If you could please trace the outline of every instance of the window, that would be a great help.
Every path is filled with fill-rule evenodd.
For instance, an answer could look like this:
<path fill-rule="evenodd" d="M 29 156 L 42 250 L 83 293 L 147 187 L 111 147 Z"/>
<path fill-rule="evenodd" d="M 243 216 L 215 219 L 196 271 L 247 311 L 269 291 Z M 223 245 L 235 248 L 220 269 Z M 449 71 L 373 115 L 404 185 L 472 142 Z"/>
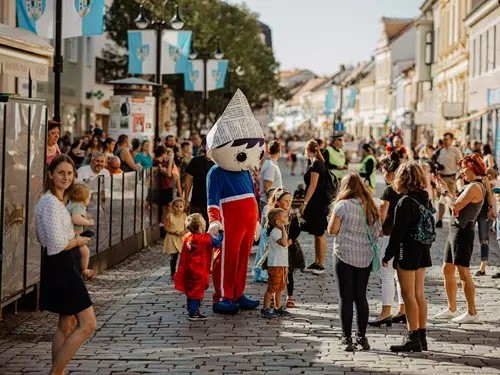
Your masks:
<path fill-rule="evenodd" d="M 471 73 L 472 71 L 472 77 L 475 77 L 476 75 L 476 38 L 473 41 L 471 57 L 472 64 L 472 68 Z"/>
<path fill-rule="evenodd" d="M 488 72 L 490 61 L 490 44 L 489 31 L 486 31 L 486 36 L 485 57 L 485 72 Z"/>
<path fill-rule="evenodd" d="M 434 59 L 434 63 L 437 63 L 439 54 L 439 50 L 440 34 L 441 29 L 438 27 L 434 36 L 434 51 L 433 55 Z"/>
<path fill-rule="evenodd" d="M 432 47 L 433 39 L 433 33 L 430 31 L 426 33 L 425 54 L 425 64 L 430 65 L 432 64 L 433 58 L 432 53 L 433 55 L 433 45 Z"/>
<path fill-rule="evenodd" d="M 496 52 L 497 44 L 497 26 L 495 25 L 493 29 L 493 55 L 492 68 L 493 70 L 496 69 L 496 64 L 497 50 Z"/>
<path fill-rule="evenodd" d="M 93 41 L 92 37 L 86 37 L 86 63 L 87 67 L 91 68 L 92 67 L 93 59 L 94 59 L 93 52 Z"/>
<path fill-rule="evenodd" d="M 481 75 L 482 71 L 482 63 L 483 59 L 482 58 L 482 50 L 483 50 L 482 46 L 482 42 L 483 38 L 482 33 L 479 37 L 479 46 L 478 53 L 479 57 L 478 70 L 478 74 Z"/>
<path fill-rule="evenodd" d="M 67 39 L 67 56 L 68 62 L 73 63 L 78 63 L 78 39 L 76 38 L 71 38 Z"/>

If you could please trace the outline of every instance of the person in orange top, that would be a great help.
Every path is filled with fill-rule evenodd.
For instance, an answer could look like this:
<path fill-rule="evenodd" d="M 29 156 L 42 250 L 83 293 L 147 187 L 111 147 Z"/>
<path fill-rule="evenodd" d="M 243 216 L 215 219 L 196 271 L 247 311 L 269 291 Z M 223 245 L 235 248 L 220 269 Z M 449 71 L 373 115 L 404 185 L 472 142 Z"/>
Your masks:
<path fill-rule="evenodd" d="M 182 250 L 178 269 L 173 278 L 176 289 L 186 294 L 187 300 L 188 319 L 193 321 L 202 320 L 206 320 L 206 316 L 200 313 L 200 306 L 210 282 L 210 269 L 211 265 L 213 248 L 219 248 L 223 240 L 223 231 L 219 232 L 218 238 L 213 237 L 210 233 L 205 233 L 206 227 L 206 223 L 201 214 L 192 214 L 187 217 L 186 222 L 186 228 L 189 232 L 184 238 Z"/>

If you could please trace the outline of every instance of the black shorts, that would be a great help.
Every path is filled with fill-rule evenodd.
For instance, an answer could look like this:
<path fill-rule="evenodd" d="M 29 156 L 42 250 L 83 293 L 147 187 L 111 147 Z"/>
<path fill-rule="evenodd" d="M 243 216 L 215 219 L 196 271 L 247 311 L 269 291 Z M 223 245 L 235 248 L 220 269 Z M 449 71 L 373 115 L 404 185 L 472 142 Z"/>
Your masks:
<path fill-rule="evenodd" d="M 404 248 L 399 255 L 396 255 L 394 263 L 394 268 L 397 268 L 398 266 L 403 270 L 413 271 L 417 270 L 421 268 L 427 268 L 432 266 L 432 263 L 430 251 L 430 245 L 425 245 L 417 244 L 419 245 L 412 246 L 405 251 Z"/>
<path fill-rule="evenodd" d="M 292 153 L 291 156 L 291 158 L 292 162 L 296 162 L 297 160 L 297 154 Z"/>
<path fill-rule="evenodd" d="M 474 231 L 474 222 L 469 222 L 465 228 L 461 228 L 455 224 L 450 225 L 449 234 L 445 247 L 444 254 L 444 262 L 458 266 L 466 267 L 470 267 L 470 262 L 473 250 L 475 234 Z"/>

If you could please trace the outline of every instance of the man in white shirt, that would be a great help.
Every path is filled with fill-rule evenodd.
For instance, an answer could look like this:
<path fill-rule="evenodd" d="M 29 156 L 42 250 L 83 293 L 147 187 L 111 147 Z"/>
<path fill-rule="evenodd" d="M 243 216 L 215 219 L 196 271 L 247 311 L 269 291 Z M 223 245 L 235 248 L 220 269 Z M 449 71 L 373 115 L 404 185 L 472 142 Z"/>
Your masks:
<path fill-rule="evenodd" d="M 261 214 L 264 206 L 267 205 L 269 196 L 268 198 L 267 194 L 268 190 L 272 188 L 282 188 L 283 186 L 281 172 L 278 163 L 279 158 L 281 154 L 281 144 L 277 141 L 272 141 L 269 145 L 269 158 L 263 163 L 260 174 L 260 181 L 259 185 L 260 199 L 259 210 Z"/>
<path fill-rule="evenodd" d="M 164 129 L 161 133 L 160 136 L 162 139 L 163 140 L 168 136 L 177 136 L 177 129 L 173 124 L 173 122 L 169 120 L 170 121 L 166 121 L 164 125 Z"/>
<path fill-rule="evenodd" d="M 456 175 L 459 169 L 458 163 L 463 157 L 462 153 L 457 147 L 453 146 L 454 137 L 452 133 L 445 133 L 443 139 L 443 147 L 439 152 L 437 160 L 439 167 L 439 175 L 446 183 L 450 192 L 455 195 L 457 190 L 456 185 Z M 443 228 L 442 220 L 444 216 L 445 208 L 445 204 L 441 203 L 439 205 L 439 219 L 435 226 L 438 228 Z"/>
<path fill-rule="evenodd" d="M 92 164 L 80 167 L 77 171 L 77 181 L 82 182 L 89 184 L 91 192 L 98 192 L 97 183 L 97 179 L 100 175 L 105 177 L 105 180 L 110 177 L 109 170 L 105 169 L 106 163 L 106 157 L 104 153 L 98 152 L 94 152 L 91 157 L 91 163 Z"/>

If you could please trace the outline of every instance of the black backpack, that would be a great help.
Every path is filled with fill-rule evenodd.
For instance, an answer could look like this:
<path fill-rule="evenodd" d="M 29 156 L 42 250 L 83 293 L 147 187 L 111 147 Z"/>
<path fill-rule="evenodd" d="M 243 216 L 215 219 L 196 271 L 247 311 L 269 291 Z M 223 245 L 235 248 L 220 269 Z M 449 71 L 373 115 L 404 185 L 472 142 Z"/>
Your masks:
<path fill-rule="evenodd" d="M 324 192 L 328 205 L 332 203 L 335 199 L 337 195 L 340 185 L 340 181 L 338 177 L 333 174 L 327 169 L 326 168 L 326 172 L 324 186 Z"/>

